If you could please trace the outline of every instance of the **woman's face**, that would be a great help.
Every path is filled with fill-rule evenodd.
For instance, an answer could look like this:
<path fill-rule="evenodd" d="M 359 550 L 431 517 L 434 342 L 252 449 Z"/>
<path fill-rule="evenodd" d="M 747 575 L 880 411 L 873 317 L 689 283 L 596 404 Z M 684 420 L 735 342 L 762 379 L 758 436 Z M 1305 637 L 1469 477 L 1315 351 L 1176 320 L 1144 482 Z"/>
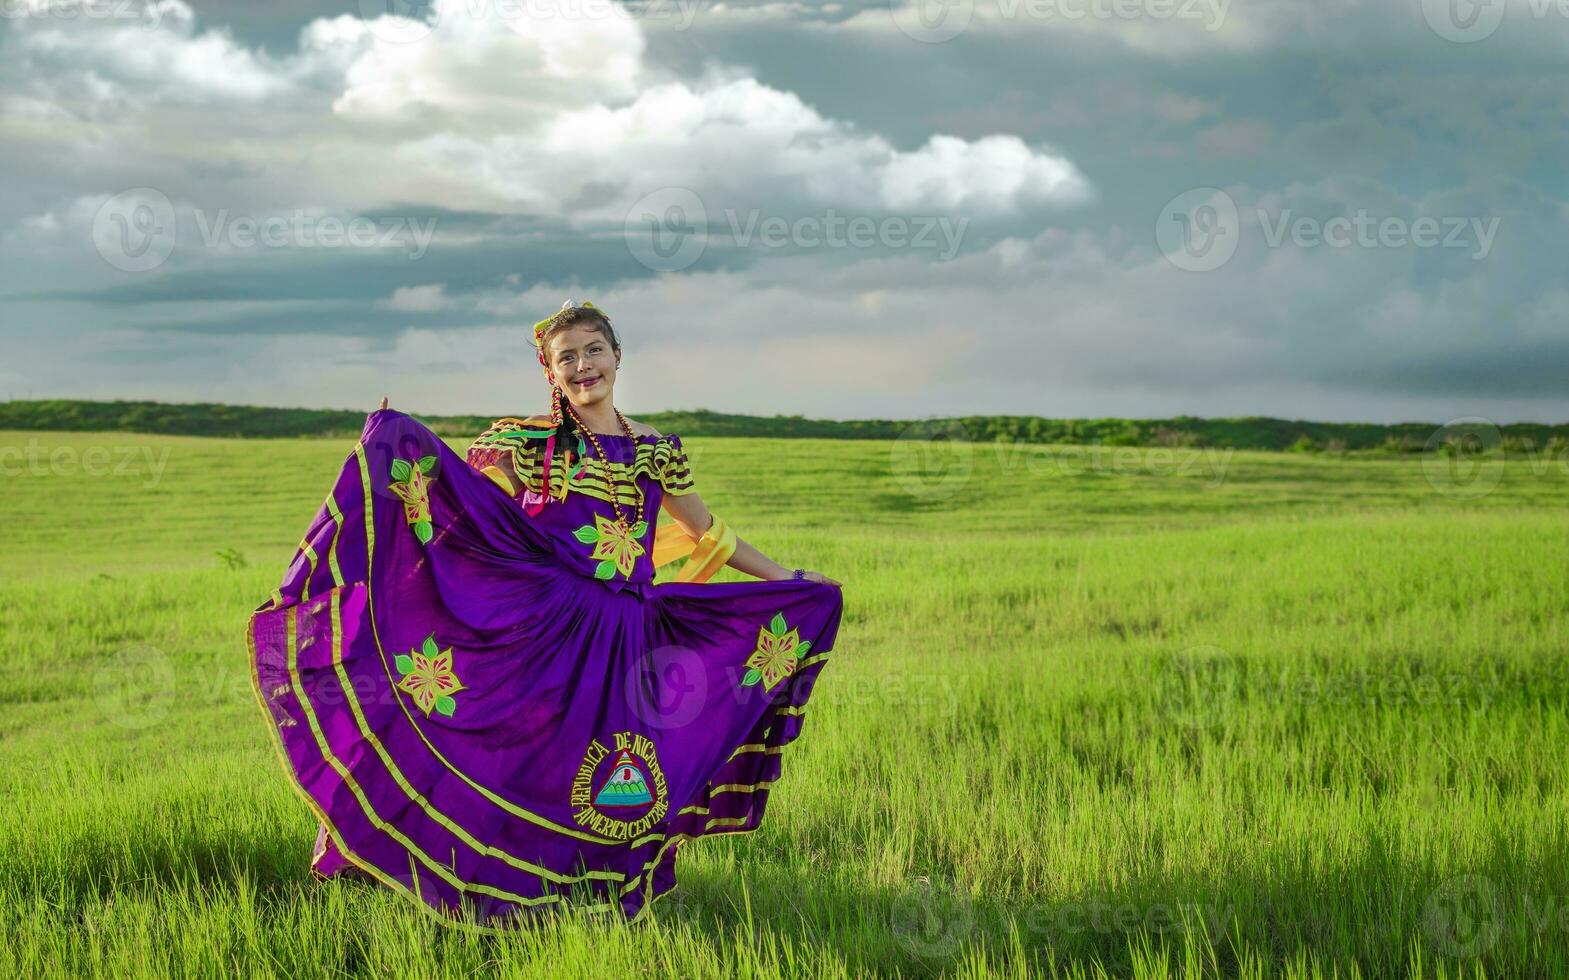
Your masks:
<path fill-rule="evenodd" d="M 607 337 L 597 327 L 585 324 L 576 324 L 553 335 L 548 344 L 551 383 L 559 385 L 574 407 L 583 407 L 604 401 L 609 405 L 620 356 L 612 347 Z"/>

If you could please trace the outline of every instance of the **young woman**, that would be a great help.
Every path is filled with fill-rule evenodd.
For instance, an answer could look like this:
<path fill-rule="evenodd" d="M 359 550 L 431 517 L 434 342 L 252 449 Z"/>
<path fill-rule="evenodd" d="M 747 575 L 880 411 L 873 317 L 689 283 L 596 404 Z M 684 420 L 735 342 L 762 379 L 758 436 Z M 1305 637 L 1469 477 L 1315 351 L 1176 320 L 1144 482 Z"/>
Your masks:
<path fill-rule="evenodd" d="M 552 389 L 550 416 L 499 419 L 459 457 L 428 429 L 385 405 L 372 414 L 280 586 L 250 620 L 257 697 L 277 736 L 286 770 L 321 823 L 311 869 L 324 878 L 348 872 L 366 874 L 435 910 L 446 921 L 496 929 L 503 921 L 570 905 L 636 917 L 675 883 L 674 858 L 684 840 L 758 828 L 786 746 L 799 734 L 808 697 L 836 637 L 842 611 L 841 583 L 813 571 L 785 568 L 742 540 L 700 500 L 681 439 L 624 418 L 612 402 L 622 351 L 609 318 L 589 304 L 568 304 L 533 330 L 537 356 Z M 706 580 L 725 564 L 764 581 L 712 583 Z M 655 567 L 686 557 L 675 580 L 653 585 Z M 673 520 L 655 528 L 661 507 Z"/>

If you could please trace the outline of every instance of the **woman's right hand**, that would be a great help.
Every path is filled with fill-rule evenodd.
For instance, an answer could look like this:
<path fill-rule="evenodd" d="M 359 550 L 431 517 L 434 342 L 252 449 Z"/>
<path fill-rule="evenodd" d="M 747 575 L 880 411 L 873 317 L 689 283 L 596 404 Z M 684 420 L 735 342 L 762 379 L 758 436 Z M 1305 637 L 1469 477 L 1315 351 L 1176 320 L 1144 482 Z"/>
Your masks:
<path fill-rule="evenodd" d="M 384 395 L 379 402 L 378 410 L 386 410 L 388 407 L 388 398 Z"/>

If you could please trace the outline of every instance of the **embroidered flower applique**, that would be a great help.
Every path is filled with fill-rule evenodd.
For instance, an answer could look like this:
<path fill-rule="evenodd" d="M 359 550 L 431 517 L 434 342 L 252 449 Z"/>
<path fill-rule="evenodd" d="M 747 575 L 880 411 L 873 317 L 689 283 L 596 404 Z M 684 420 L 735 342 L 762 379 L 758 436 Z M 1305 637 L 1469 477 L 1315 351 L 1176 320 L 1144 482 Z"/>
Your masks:
<path fill-rule="evenodd" d="M 431 474 L 437 463 L 436 456 L 423 456 L 416 462 L 400 459 L 393 459 L 390 470 L 394 482 L 388 486 L 403 502 L 406 520 L 422 544 L 428 544 L 434 535 L 429 497 L 429 488 L 436 478 Z"/>
<path fill-rule="evenodd" d="M 428 717 L 434 710 L 450 718 L 457 708 L 453 694 L 466 689 L 454 672 L 452 648 L 440 650 L 432 634 L 422 642 L 421 648 L 396 656 L 396 666 L 402 676 L 396 687 L 411 695 L 416 705 Z"/>
<path fill-rule="evenodd" d="M 599 559 L 594 571 L 594 577 L 603 580 L 610 579 L 618 572 L 624 576 L 630 576 L 637 558 L 646 552 L 640 540 L 647 533 L 647 522 L 640 520 L 628 530 L 623 530 L 620 525 L 601 514 L 595 514 L 593 526 L 586 524 L 573 531 L 577 541 L 594 546 L 589 559 Z"/>
<path fill-rule="evenodd" d="M 761 682 L 765 691 L 770 690 L 795 671 L 801 658 L 806 656 L 811 646 L 810 642 L 799 640 L 798 627 L 787 628 L 783 613 L 776 613 L 768 624 L 760 628 L 756 647 L 745 663 L 747 670 L 741 682 L 743 686 L 753 686 Z"/>

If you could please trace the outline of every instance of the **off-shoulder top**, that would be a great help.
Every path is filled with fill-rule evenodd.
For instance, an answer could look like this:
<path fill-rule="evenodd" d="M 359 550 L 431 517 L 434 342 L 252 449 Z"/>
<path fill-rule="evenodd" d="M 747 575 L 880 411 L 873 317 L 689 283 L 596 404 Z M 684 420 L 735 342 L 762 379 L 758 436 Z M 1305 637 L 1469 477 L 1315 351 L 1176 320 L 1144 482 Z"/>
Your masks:
<path fill-rule="evenodd" d="M 696 492 L 690 462 L 679 436 L 670 434 L 637 436 L 594 434 L 609 460 L 601 460 L 586 437 L 555 441 L 547 478 L 544 451 L 552 427 L 538 421 L 504 417 L 496 421 L 469 446 L 466 460 L 477 470 L 495 467 L 513 475 L 521 487 L 514 496 L 520 506 L 539 503 L 548 490 L 549 499 L 532 517 L 549 532 L 559 557 L 569 566 L 616 589 L 628 584 L 651 582 L 654 572 L 651 556 L 654 529 L 664 493 L 675 495 Z M 612 504 L 612 484 L 617 489 L 621 515 L 633 517 L 632 533 L 623 535 L 615 523 L 616 511 Z M 629 513 L 637 504 L 632 480 L 643 490 L 643 508 L 634 516 Z"/>

